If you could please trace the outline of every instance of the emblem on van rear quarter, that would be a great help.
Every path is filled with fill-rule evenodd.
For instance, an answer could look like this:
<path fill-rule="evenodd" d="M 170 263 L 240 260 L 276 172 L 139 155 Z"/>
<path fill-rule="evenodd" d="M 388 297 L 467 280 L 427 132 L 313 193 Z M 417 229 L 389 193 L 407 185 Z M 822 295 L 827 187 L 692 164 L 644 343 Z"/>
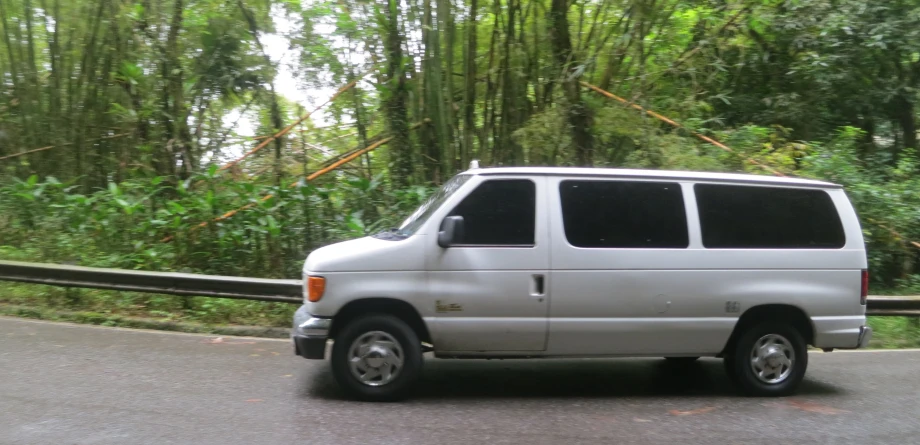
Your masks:
<path fill-rule="evenodd" d="M 436 312 L 440 313 L 451 312 L 456 312 L 463 311 L 463 307 L 458 304 L 445 304 L 440 301 L 442 300 L 436 300 Z"/>
<path fill-rule="evenodd" d="M 727 301 L 725 304 L 725 312 L 728 313 L 739 313 L 740 311 L 740 303 L 737 301 Z"/>

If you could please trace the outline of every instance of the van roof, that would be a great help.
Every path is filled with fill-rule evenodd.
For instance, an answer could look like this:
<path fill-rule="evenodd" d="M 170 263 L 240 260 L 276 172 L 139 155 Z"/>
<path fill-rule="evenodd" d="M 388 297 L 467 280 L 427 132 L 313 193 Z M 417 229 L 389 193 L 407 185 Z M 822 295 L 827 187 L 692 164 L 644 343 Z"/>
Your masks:
<path fill-rule="evenodd" d="M 711 182 L 772 184 L 778 185 L 825 188 L 843 188 L 840 185 L 828 182 L 797 178 L 746 174 L 684 171 L 625 169 L 564 167 L 491 167 L 487 168 L 476 168 L 468 170 L 464 174 L 481 175 L 524 175 L 607 177 L 680 180 L 697 180 Z"/>

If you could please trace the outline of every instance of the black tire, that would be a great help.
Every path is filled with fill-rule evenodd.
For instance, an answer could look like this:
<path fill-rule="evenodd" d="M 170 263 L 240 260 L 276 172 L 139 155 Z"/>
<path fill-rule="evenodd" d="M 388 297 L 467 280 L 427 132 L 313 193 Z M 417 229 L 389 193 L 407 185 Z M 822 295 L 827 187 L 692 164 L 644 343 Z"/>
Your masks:
<path fill-rule="evenodd" d="M 680 364 L 689 364 L 696 361 L 701 357 L 695 356 L 689 357 L 664 357 L 669 363 Z"/>
<path fill-rule="evenodd" d="M 352 397 L 367 401 L 396 401 L 407 397 L 421 373 L 423 362 L 421 343 L 416 333 L 402 320 L 393 316 L 382 314 L 371 314 L 354 319 L 345 326 L 335 338 L 331 356 L 331 366 L 334 377 L 339 385 Z M 349 355 L 352 345 L 359 337 L 376 330 L 387 334 L 397 341 L 402 352 L 402 365 L 391 382 L 378 386 L 372 386 L 363 382 L 352 372 L 349 362 Z"/>
<path fill-rule="evenodd" d="M 764 322 L 753 327 L 744 332 L 735 344 L 733 349 L 725 358 L 725 369 L 744 395 L 759 397 L 779 397 L 793 394 L 803 379 L 806 371 L 808 362 L 807 345 L 799 332 L 793 327 L 787 324 L 771 322 Z M 755 344 L 770 335 L 778 336 L 785 340 L 791 349 L 787 354 L 782 354 L 789 359 L 793 359 L 787 376 L 778 382 L 773 383 L 761 380 L 755 373 L 752 361 Z M 780 377 L 775 374 L 766 374 L 775 378 Z M 785 368 L 780 368 L 780 373 L 785 372 Z"/>
<path fill-rule="evenodd" d="M 738 379 L 736 374 L 734 371 L 734 354 L 727 354 L 723 356 L 723 366 L 726 373 L 730 382 L 734 385 L 738 386 Z"/>

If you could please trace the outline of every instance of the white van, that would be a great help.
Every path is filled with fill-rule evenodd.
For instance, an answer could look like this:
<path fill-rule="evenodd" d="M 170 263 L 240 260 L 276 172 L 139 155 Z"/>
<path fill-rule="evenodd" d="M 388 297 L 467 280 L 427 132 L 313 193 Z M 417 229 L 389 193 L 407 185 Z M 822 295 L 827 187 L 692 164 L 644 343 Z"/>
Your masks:
<path fill-rule="evenodd" d="M 575 168 L 474 168 L 449 180 L 397 229 L 321 248 L 310 254 L 304 265 L 305 303 L 295 314 L 292 336 L 297 354 L 310 359 L 324 359 L 327 340 L 334 340 L 330 359 L 335 378 L 351 395 L 368 400 L 390 400 L 405 396 L 422 369 L 423 353 L 431 350 L 436 358 L 663 357 L 680 362 L 704 356 L 724 358 L 725 369 L 746 395 L 774 396 L 791 394 L 803 379 L 808 359 L 806 344 L 826 350 L 864 347 L 872 336 L 865 317 L 868 286 L 867 262 L 860 222 L 841 186 L 810 180 L 734 174 Z"/>

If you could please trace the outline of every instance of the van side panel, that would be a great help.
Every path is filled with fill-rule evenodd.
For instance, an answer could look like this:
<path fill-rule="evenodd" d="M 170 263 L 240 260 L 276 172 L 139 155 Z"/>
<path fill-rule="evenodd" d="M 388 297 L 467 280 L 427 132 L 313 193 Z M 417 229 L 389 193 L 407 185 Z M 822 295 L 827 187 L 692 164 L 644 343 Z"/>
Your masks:
<path fill-rule="evenodd" d="M 859 305 L 861 270 L 867 266 L 861 233 L 856 215 L 842 190 L 827 190 L 840 215 L 847 241 L 843 249 L 705 249 L 701 241 L 699 220 L 692 182 L 681 182 L 686 207 L 690 244 L 687 249 L 619 249 L 577 248 L 567 242 L 563 226 L 558 189 L 561 178 L 551 178 L 549 187 L 551 198 L 550 226 L 553 242 L 551 292 L 548 355 L 715 355 L 722 351 L 739 317 L 749 308 L 764 304 L 786 304 L 800 308 L 812 318 L 816 333 L 815 344 L 820 347 L 856 347 L 860 326 L 865 324 L 865 307 Z"/>
<path fill-rule="evenodd" d="M 858 300 L 859 274 L 848 271 L 821 270 L 628 270 L 599 273 L 592 271 L 554 271 L 548 354 L 602 355 L 607 354 L 688 354 L 715 355 L 722 351 L 740 315 L 749 308 L 764 304 L 786 304 L 800 308 L 808 314 L 823 314 L 818 318 L 813 318 L 820 347 L 829 342 L 835 347 L 854 347 L 860 325 L 864 325 L 864 317 L 842 303 L 845 297 Z M 563 296 L 561 289 L 569 290 Z"/>
<path fill-rule="evenodd" d="M 848 312 L 845 308 L 852 308 L 852 316 L 831 312 L 825 313 L 805 310 L 811 317 L 815 332 L 814 346 L 821 348 L 853 348 L 857 346 L 861 326 L 865 326 L 866 322 L 865 316 L 866 306 L 859 304 L 854 295 L 858 296 L 855 286 L 854 291 L 838 296 L 838 303 L 841 308 L 840 312 Z M 861 283 L 861 270 L 868 268 L 863 235 L 859 219 L 851 202 L 842 189 L 827 190 L 836 207 L 845 231 L 847 241 L 843 250 L 848 255 L 858 255 L 859 261 L 854 258 L 851 266 L 843 268 L 848 272 L 848 284 L 854 286 L 856 282 Z"/>

